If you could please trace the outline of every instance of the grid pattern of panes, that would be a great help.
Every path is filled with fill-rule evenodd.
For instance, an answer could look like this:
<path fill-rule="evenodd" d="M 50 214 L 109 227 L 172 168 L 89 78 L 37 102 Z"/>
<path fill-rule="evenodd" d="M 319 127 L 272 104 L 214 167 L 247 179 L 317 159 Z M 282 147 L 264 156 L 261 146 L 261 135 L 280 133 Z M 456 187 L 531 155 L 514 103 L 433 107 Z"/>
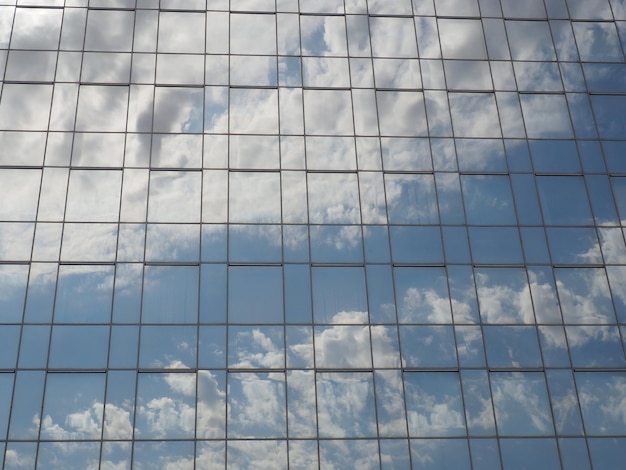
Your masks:
<path fill-rule="evenodd" d="M 626 462 L 626 62 L 626 0 L 69 0 L 0 0 L 0 461 L 2 469 L 214 469 L 351 469 L 616 469 Z"/>

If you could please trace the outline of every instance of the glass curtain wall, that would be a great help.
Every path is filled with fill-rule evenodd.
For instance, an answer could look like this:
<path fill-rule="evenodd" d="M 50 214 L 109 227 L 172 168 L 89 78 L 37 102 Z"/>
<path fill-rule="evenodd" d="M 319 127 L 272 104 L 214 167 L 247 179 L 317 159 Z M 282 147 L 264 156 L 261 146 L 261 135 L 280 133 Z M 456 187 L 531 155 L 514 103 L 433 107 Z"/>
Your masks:
<path fill-rule="evenodd" d="M 0 0 L 0 466 L 4 469 L 521 469 L 525 468 L 614 470 L 626 462 L 626 0 Z"/>

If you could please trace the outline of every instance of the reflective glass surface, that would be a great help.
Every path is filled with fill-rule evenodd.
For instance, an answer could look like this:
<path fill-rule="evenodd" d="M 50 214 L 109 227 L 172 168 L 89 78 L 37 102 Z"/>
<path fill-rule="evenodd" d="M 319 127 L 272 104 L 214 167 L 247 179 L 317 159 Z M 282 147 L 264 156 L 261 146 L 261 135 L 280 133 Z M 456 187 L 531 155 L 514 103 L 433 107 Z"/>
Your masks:
<path fill-rule="evenodd" d="M 613 0 L 0 0 L 0 469 L 516 469 L 545 468 L 611 470 L 625 466 L 626 450 L 626 1 Z"/>

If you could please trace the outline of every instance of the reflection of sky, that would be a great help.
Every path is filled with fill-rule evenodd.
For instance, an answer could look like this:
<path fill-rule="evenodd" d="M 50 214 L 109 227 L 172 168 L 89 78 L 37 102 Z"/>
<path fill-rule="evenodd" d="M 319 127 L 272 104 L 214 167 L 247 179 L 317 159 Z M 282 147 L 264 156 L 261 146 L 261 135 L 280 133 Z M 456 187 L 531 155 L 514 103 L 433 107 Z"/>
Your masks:
<path fill-rule="evenodd" d="M 599 438 L 625 434 L 624 340 L 626 313 L 626 180 L 624 176 L 626 4 L 621 0 L 513 1 L 256 0 L 162 0 L 161 8 L 113 9 L 104 1 L 90 1 L 90 9 L 27 0 L 0 7 L 0 66 L 5 80 L 0 101 L 0 340 L 0 429 L 7 429 L 5 467 L 43 465 L 60 469 L 69 459 L 77 467 L 125 468 L 132 457 L 136 468 L 250 467 L 397 468 L 488 467 L 487 462 L 557 462 L 556 432 L 568 437 L 557 442 L 567 464 L 576 436 L 591 435 L 588 445 L 595 467 L 625 456 L 622 449 Z M 37 451 L 24 439 L 44 439 Z"/>

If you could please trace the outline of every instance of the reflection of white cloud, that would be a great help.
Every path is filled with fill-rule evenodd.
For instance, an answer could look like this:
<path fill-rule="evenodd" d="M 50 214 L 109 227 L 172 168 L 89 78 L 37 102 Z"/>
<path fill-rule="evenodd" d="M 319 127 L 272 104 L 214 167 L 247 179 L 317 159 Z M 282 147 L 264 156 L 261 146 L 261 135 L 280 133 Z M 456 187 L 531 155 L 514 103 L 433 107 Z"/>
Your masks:
<path fill-rule="evenodd" d="M 238 346 L 236 356 L 236 362 L 233 360 L 233 367 L 244 368 L 279 368 L 283 366 L 284 362 L 284 354 L 282 344 L 277 344 L 276 340 L 258 328 L 254 328 L 250 330 L 238 332 L 236 340 Z"/>
<path fill-rule="evenodd" d="M 329 373 L 319 375 L 317 383 L 318 405 L 318 424 L 320 436 L 325 437 L 344 437 L 376 435 L 376 424 L 373 420 L 373 388 L 370 374 L 362 373 Z"/>
<path fill-rule="evenodd" d="M 163 396 L 149 400 L 146 404 L 138 407 L 137 412 L 145 421 L 150 435 L 158 437 L 166 437 L 174 431 L 183 431 L 186 435 L 193 434 L 195 427 L 195 409 L 187 404 L 170 397 Z"/>
<path fill-rule="evenodd" d="M 433 396 L 427 396 L 421 395 L 420 401 L 426 403 L 426 408 L 430 411 L 423 413 L 418 413 L 413 411 L 409 411 L 408 416 L 409 424 L 412 429 L 417 431 L 417 435 L 424 436 L 436 436 L 446 434 L 452 429 L 464 428 L 464 420 L 462 414 L 457 410 L 453 409 L 449 403 L 436 403 Z"/>
<path fill-rule="evenodd" d="M 578 392 L 584 420 L 587 433 L 597 435 L 621 434 L 626 424 L 626 381 L 621 373 L 594 373 L 577 373 Z"/>
<path fill-rule="evenodd" d="M 478 272 L 476 274 L 478 296 L 480 307 L 481 316 L 487 323 L 523 323 L 527 324 L 534 323 L 534 318 L 533 307 L 528 283 L 524 282 L 520 285 L 500 283 L 496 280 L 490 279 L 489 274 Z"/>
<path fill-rule="evenodd" d="M 402 316 L 408 318 L 418 318 L 429 323 L 451 323 L 450 301 L 448 297 L 440 297 L 434 289 L 421 289 L 412 287 L 407 289 L 402 300 L 403 306 Z"/>
<path fill-rule="evenodd" d="M 550 414 L 547 409 L 545 384 L 542 379 L 526 377 L 520 373 L 514 373 L 499 377 L 492 377 L 492 393 L 495 406 L 498 427 L 501 433 L 511 434 L 513 429 L 518 429 L 514 433 L 527 434 L 531 432 L 535 434 L 550 434 L 554 432 Z"/>
<path fill-rule="evenodd" d="M 366 324 L 365 326 L 336 326 L 328 328 L 317 328 L 315 334 L 315 345 L 316 363 L 318 367 L 331 367 L 358 368 L 371 367 L 370 335 L 369 328 Z"/>
<path fill-rule="evenodd" d="M 593 269 L 581 269 L 573 272 L 564 272 L 576 277 L 566 278 L 562 276 L 557 276 L 557 288 L 565 321 L 570 324 L 604 324 L 614 322 L 614 315 L 612 306 L 610 302 L 610 293 L 604 272 Z"/>
<path fill-rule="evenodd" d="M 565 97 L 562 95 L 536 94 L 538 95 L 526 94 L 521 96 L 521 104 L 529 138 L 561 137 L 572 137 L 572 130 L 570 118 L 567 108 Z"/>
<path fill-rule="evenodd" d="M 228 443 L 228 465 L 232 468 L 252 468 L 260 470 L 275 470 L 281 468 L 287 468 L 287 450 L 285 441 L 274 441 L 248 440 L 244 441 L 230 440 Z"/>
<path fill-rule="evenodd" d="M 262 375 L 251 373 L 244 373 L 230 375 L 229 392 L 229 425 L 228 432 L 231 437 L 281 437 L 285 435 L 285 406 L 284 377 L 283 373 Z"/>
<path fill-rule="evenodd" d="M 456 134 L 461 137 L 500 137 L 501 135 L 497 109 L 496 108 L 495 95 L 486 93 L 450 93 L 450 103 L 453 126 Z"/>
<path fill-rule="evenodd" d="M 38 417 L 33 418 L 34 423 L 40 425 L 42 434 L 54 440 L 96 439 L 100 439 L 100 433 L 102 425 L 102 417 L 104 405 L 96 402 L 89 408 L 70 413 L 66 416 L 63 425 L 54 422 L 53 418 L 49 415 L 45 415 L 41 423 L 37 423 Z"/>
<path fill-rule="evenodd" d="M 25 454 L 21 453 L 14 449 L 7 449 L 4 458 L 4 462 L 5 468 L 21 468 L 30 469 L 35 468 L 35 462 L 34 455 L 30 454 Z"/>

